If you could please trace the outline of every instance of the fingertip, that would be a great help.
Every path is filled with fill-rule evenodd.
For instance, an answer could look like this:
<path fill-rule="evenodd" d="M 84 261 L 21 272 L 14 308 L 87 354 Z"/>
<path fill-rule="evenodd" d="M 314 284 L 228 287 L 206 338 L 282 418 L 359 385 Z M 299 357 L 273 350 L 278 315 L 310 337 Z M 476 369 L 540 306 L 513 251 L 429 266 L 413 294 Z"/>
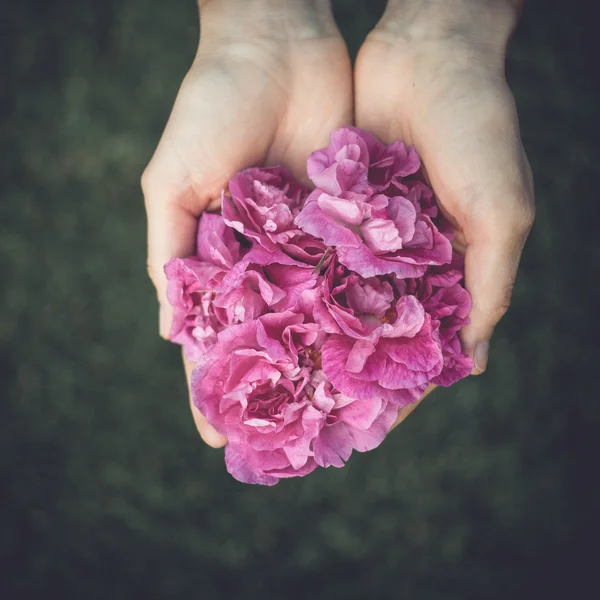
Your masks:
<path fill-rule="evenodd" d="M 170 331 L 174 312 L 173 307 L 169 304 L 167 295 L 168 281 L 165 272 L 165 265 L 174 257 L 184 257 L 193 255 L 195 250 L 195 237 L 197 226 L 197 218 L 180 206 L 174 206 L 158 200 L 148 204 L 148 250 L 147 267 L 149 276 L 155 287 L 159 304 L 159 334 L 163 339 L 170 340 Z"/>
<path fill-rule="evenodd" d="M 211 447 L 217 449 L 225 446 L 227 442 L 227 438 L 221 434 L 217 432 L 215 428 L 209 424 L 205 416 L 198 410 L 193 401 L 190 384 L 191 376 L 194 366 L 193 362 L 186 358 L 185 353 L 182 352 L 184 367 L 186 374 L 186 378 L 188 385 L 190 407 L 196 428 L 200 436 L 205 443 Z"/>
<path fill-rule="evenodd" d="M 514 283 L 516 278 L 520 249 L 504 245 L 491 241 L 484 241 L 467 247 L 465 270 L 465 280 L 466 288 L 470 295 L 472 304 L 469 314 L 469 323 L 459 332 L 463 351 L 473 358 L 472 375 L 480 375 L 487 369 L 490 340 L 498 323 L 506 313 L 510 305 Z"/>
<path fill-rule="evenodd" d="M 194 421 L 198 432 L 203 441 L 212 448 L 222 448 L 227 442 L 227 438 L 216 431 L 208 422 L 206 418 L 200 412 L 193 403 L 190 397 L 190 405 Z"/>
<path fill-rule="evenodd" d="M 210 425 L 205 421 L 203 425 L 198 427 L 198 430 L 203 441 L 209 446 L 216 449 L 221 448 L 225 446 L 227 442 L 227 438 L 219 433 Z"/>

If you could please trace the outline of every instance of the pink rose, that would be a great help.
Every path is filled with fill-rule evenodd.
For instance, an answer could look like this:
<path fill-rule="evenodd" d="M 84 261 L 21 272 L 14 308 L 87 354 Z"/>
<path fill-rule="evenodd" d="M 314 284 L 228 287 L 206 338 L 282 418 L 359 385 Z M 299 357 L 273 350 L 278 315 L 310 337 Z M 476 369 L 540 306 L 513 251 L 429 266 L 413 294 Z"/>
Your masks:
<path fill-rule="evenodd" d="M 330 335 L 322 350 L 323 370 L 335 387 L 349 396 L 364 400 L 380 397 L 397 406 L 403 406 L 418 400 L 431 380 L 442 372 L 443 360 L 438 331 L 432 323 L 431 318 L 413 296 L 404 296 L 396 302 L 395 311 L 397 315 L 393 322 L 381 324 L 367 339 L 355 339 L 346 335 Z"/>
<path fill-rule="evenodd" d="M 346 127 L 332 132 L 330 145 L 314 152 L 308 157 L 307 172 L 309 177 L 316 187 L 333 196 L 339 196 L 346 192 L 358 194 L 370 194 L 370 188 L 368 181 L 369 151 L 361 131 L 350 127 Z"/>
<path fill-rule="evenodd" d="M 401 196 L 389 197 L 380 194 L 369 197 L 348 199 L 332 196 L 318 189 L 311 193 L 296 221 L 297 225 L 306 232 L 323 240 L 326 245 L 335 247 L 340 262 L 363 277 L 393 274 L 400 278 L 422 276 L 429 265 L 440 265 L 450 261 L 452 249 L 448 238 L 439 231 L 430 218 L 420 211 L 420 207 L 407 198 Z"/>
<path fill-rule="evenodd" d="M 363 277 L 370 277 L 393 274 L 400 278 L 421 277 L 429 265 L 440 265 L 451 261 L 451 246 L 447 235 L 441 232 L 432 220 L 439 213 L 432 192 L 424 182 L 419 172 L 420 160 L 414 149 L 399 142 L 386 146 L 370 134 L 354 128 L 347 127 L 332 133 L 330 146 L 311 154 L 308 163 L 308 174 L 317 187 L 308 197 L 295 222 L 300 229 L 334 247 L 340 262 Z"/>
<path fill-rule="evenodd" d="M 237 479 L 244 482 L 273 485 L 281 478 L 305 475 L 319 466 L 341 466 L 354 448 L 361 451 L 373 448 L 381 442 L 396 418 L 397 410 L 384 401 L 361 402 L 347 397 L 334 390 L 319 368 L 320 352 L 323 336 L 318 325 L 304 322 L 304 316 L 289 311 L 265 315 L 253 321 L 230 327 L 220 333 L 208 361 L 194 370 L 191 387 L 194 403 L 216 429 L 228 438 L 225 456 L 228 470 Z"/>
<path fill-rule="evenodd" d="M 417 400 L 430 383 L 447 386 L 468 375 L 472 369 L 472 359 L 462 351 L 458 331 L 467 324 L 470 307 L 470 296 L 460 283 L 463 276 L 463 259 L 456 253 L 451 264 L 432 268 L 423 278 L 404 280 L 378 278 L 364 279 L 340 266 L 331 263 L 319 287 L 304 294 L 304 301 L 311 305 L 315 321 L 330 335 L 323 348 L 323 370 L 335 387 L 348 396 L 367 399 L 372 396 L 379 396 L 395 404 L 402 405 Z"/>
<path fill-rule="evenodd" d="M 327 269 L 320 285 L 304 294 L 304 302 L 310 305 L 309 309 L 314 319 L 326 333 L 337 333 L 360 339 L 368 338 L 380 326 L 395 303 L 395 289 L 391 283 L 382 278 L 365 279 L 349 271 L 338 263 L 332 261 Z"/>
<path fill-rule="evenodd" d="M 223 279 L 219 294 L 215 300 L 215 306 L 230 308 L 234 304 L 238 305 L 239 322 L 251 320 L 263 314 L 268 310 L 276 312 L 292 309 L 298 304 L 303 291 L 314 287 L 318 277 L 312 265 L 298 261 L 279 251 L 271 252 L 256 244 L 245 256 Z"/>
<path fill-rule="evenodd" d="M 323 372 L 315 372 L 313 383 L 315 389 L 312 400 L 314 404 L 325 416 L 324 425 L 313 445 L 315 462 L 322 467 L 344 467 L 344 461 L 348 460 L 353 450 L 361 452 L 372 450 L 381 444 L 397 419 L 398 408 L 379 397 L 372 398 L 368 401 L 361 401 L 335 391 Z"/>
<path fill-rule="evenodd" d="M 323 370 L 334 386 L 348 396 L 366 400 L 375 397 L 380 397 L 396 405 L 404 405 L 418 399 L 430 381 L 439 375 L 443 367 L 443 357 L 439 331 L 439 321 L 433 320 L 416 297 L 407 294 L 407 285 L 392 278 L 362 278 L 339 265 L 331 263 L 321 283 L 317 288 L 304 293 L 303 302 L 311 306 L 314 319 L 329 336 L 323 347 Z"/>
<path fill-rule="evenodd" d="M 444 386 L 449 386 L 470 374 L 473 367 L 473 359 L 462 351 L 460 340 L 458 333 L 461 328 L 469 323 L 468 315 L 471 308 L 471 302 L 470 295 L 461 284 L 464 274 L 464 258 L 455 252 L 451 264 L 433 268 L 421 279 L 404 281 L 396 283 L 400 289 L 418 298 L 435 323 L 439 323 L 439 332 L 443 356 L 444 365 L 440 374 L 431 380 L 433 384 Z"/>
<path fill-rule="evenodd" d="M 216 341 L 216 334 L 226 325 L 226 319 L 221 319 L 222 315 L 217 314 L 213 305 L 215 290 L 218 286 L 217 280 L 222 277 L 224 270 L 194 258 L 173 258 L 165 267 L 165 272 L 168 279 L 168 288 L 167 292 L 169 301 L 175 308 L 170 335 L 170 340 L 183 346 L 186 357 L 190 360 L 198 361 Z"/>
<path fill-rule="evenodd" d="M 269 251 L 283 252 L 296 259 L 316 266 L 322 256 L 325 248 L 321 241 L 306 235 L 293 223 L 309 192 L 307 188 L 297 183 L 288 170 L 282 167 L 251 168 L 238 173 L 229 181 L 229 195 L 224 193 L 222 199 L 222 213 L 226 224 Z"/>
<path fill-rule="evenodd" d="M 366 145 L 369 157 L 368 181 L 370 186 L 377 192 L 392 196 L 398 195 L 393 192 L 389 193 L 389 186 L 395 186 L 396 190 L 404 189 L 403 183 L 406 178 L 417 173 L 421 166 L 419 157 L 414 147 L 405 145 L 401 140 L 387 146 L 378 140 L 374 135 L 359 129 L 351 128 L 356 134 L 361 136 Z"/>
<path fill-rule="evenodd" d="M 345 127 L 332 132 L 330 146 L 314 152 L 308 157 L 307 172 L 316 187 L 334 196 L 340 196 L 347 192 L 370 195 L 376 192 L 383 192 L 393 185 L 400 186 L 403 179 L 418 172 L 420 168 L 420 159 L 412 146 L 408 147 L 402 142 L 396 142 L 387 147 L 370 133 L 353 127 Z"/>
<path fill-rule="evenodd" d="M 217 333 L 233 321 L 227 312 L 214 306 L 213 300 L 224 276 L 238 261 L 241 255 L 240 246 L 232 230 L 225 225 L 221 216 L 205 212 L 199 222 L 197 237 L 197 256 L 182 259 L 175 258 L 165 265 L 165 271 L 168 281 L 167 293 L 169 301 L 175 308 L 170 337 L 171 341 L 183 345 L 187 358 L 194 361 L 199 361 L 216 341 Z"/>

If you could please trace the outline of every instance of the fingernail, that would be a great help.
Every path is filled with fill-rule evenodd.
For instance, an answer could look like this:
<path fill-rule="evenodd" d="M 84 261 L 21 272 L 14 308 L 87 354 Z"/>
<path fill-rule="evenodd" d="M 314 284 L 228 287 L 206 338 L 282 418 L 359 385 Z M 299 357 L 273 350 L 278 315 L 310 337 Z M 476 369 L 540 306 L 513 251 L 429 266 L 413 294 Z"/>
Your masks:
<path fill-rule="evenodd" d="M 487 367 L 489 347 L 489 340 L 485 340 L 478 343 L 475 348 L 474 355 L 474 364 L 475 368 L 479 373 L 483 373 Z"/>
<path fill-rule="evenodd" d="M 160 305 L 159 314 L 159 330 L 160 336 L 167 340 L 171 339 L 170 338 L 169 333 L 170 327 L 168 315 L 167 311 L 164 305 Z"/>

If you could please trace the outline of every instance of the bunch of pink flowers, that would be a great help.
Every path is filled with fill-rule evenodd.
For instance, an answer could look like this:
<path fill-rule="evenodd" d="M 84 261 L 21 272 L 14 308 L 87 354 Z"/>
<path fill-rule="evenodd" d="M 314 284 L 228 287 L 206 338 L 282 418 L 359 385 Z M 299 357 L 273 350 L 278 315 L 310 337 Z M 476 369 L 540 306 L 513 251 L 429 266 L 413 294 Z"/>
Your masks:
<path fill-rule="evenodd" d="M 349 126 L 332 133 L 330 146 L 309 156 L 308 174 L 316 189 L 302 187 L 285 168 L 250 168 L 234 176 L 222 198 L 222 215 L 204 213 L 199 222 L 196 257 L 172 259 L 166 266 L 169 300 L 176 309 L 170 339 L 184 346 L 186 356 L 197 363 L 190 382 L 194 404 L 217 431 L 227 437 L 225 456 L 228 471 L 241 482 L 273 485 L 283 478 L 306 475 L 318 467 L 342 467 L 353 451 L 367 451 L 379 446 L 395 422 L 400 408 L 419 399 L 430 384 L 448 386 L 471 373 L 472 360 L 462 351 L 457 331 L 469 321 L 470 297 L 462 285 L 463 259 L 451 250 L 451 228 L 438 210 L 433 193 L 420 172 L 420 161 L 414 149 L 399 141 L 387 146 L 366 132 Z"/>

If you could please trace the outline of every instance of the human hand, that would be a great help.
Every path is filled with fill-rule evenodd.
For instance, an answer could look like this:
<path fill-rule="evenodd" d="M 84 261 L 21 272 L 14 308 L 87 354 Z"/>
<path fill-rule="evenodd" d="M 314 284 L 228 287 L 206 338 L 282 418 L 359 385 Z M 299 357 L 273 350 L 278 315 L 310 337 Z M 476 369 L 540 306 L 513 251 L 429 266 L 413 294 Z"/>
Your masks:
<path fill-rule="evenodd" d="M 172 257 L 184 257 L 194 254 L 197 219 L 203 210 L 218 208 L 220 193 L 233 174 L 251 165 L 285 165 L 300 179 L 306 180 L 306 159 L 314 149 L 327 145 L 330 132 L 352 120 L 352 74 L 346 46 L 334 23 L 327 0 L 200 0 L 202 36 L 194 63 L 183 81 L 170 117 L 157 149 L 142 178 L 148 221 L 148 271 L 157 291 L 160 307 L 160 333 L 168 339 L 173 312 L 166 298 L 167 281 L 162 268 Z M 221 446 L 226 442 L 192 406 L 192 411 L 200 434 L 210 446 Z"/>
<path fill-rule="evenodd" d="M 385 15 L 360 50 L 355 70 L 356 124 L 388 142 L 400 139 L 415 146 L 421 157 L 428 177 L 438 197 L 441 209 L 457 229 L 456 248 L 465 254 L 466 286 L 472 297 L 471 323 L 461 332 L 464 349 L 475 358 L 474 374 L 483 372 L 487 366 L 488 345 L 495 326 L 508 308 L 522 250 L 534 218 L 533 188 L 531 172 L 521 143 L 515 103 L 504 76 L 505 47 L 517 20 L 519 1 L 439 0 L 390 0 Z M 417 405 L 401 409 L 398 423 L 408 416 Z"/>

